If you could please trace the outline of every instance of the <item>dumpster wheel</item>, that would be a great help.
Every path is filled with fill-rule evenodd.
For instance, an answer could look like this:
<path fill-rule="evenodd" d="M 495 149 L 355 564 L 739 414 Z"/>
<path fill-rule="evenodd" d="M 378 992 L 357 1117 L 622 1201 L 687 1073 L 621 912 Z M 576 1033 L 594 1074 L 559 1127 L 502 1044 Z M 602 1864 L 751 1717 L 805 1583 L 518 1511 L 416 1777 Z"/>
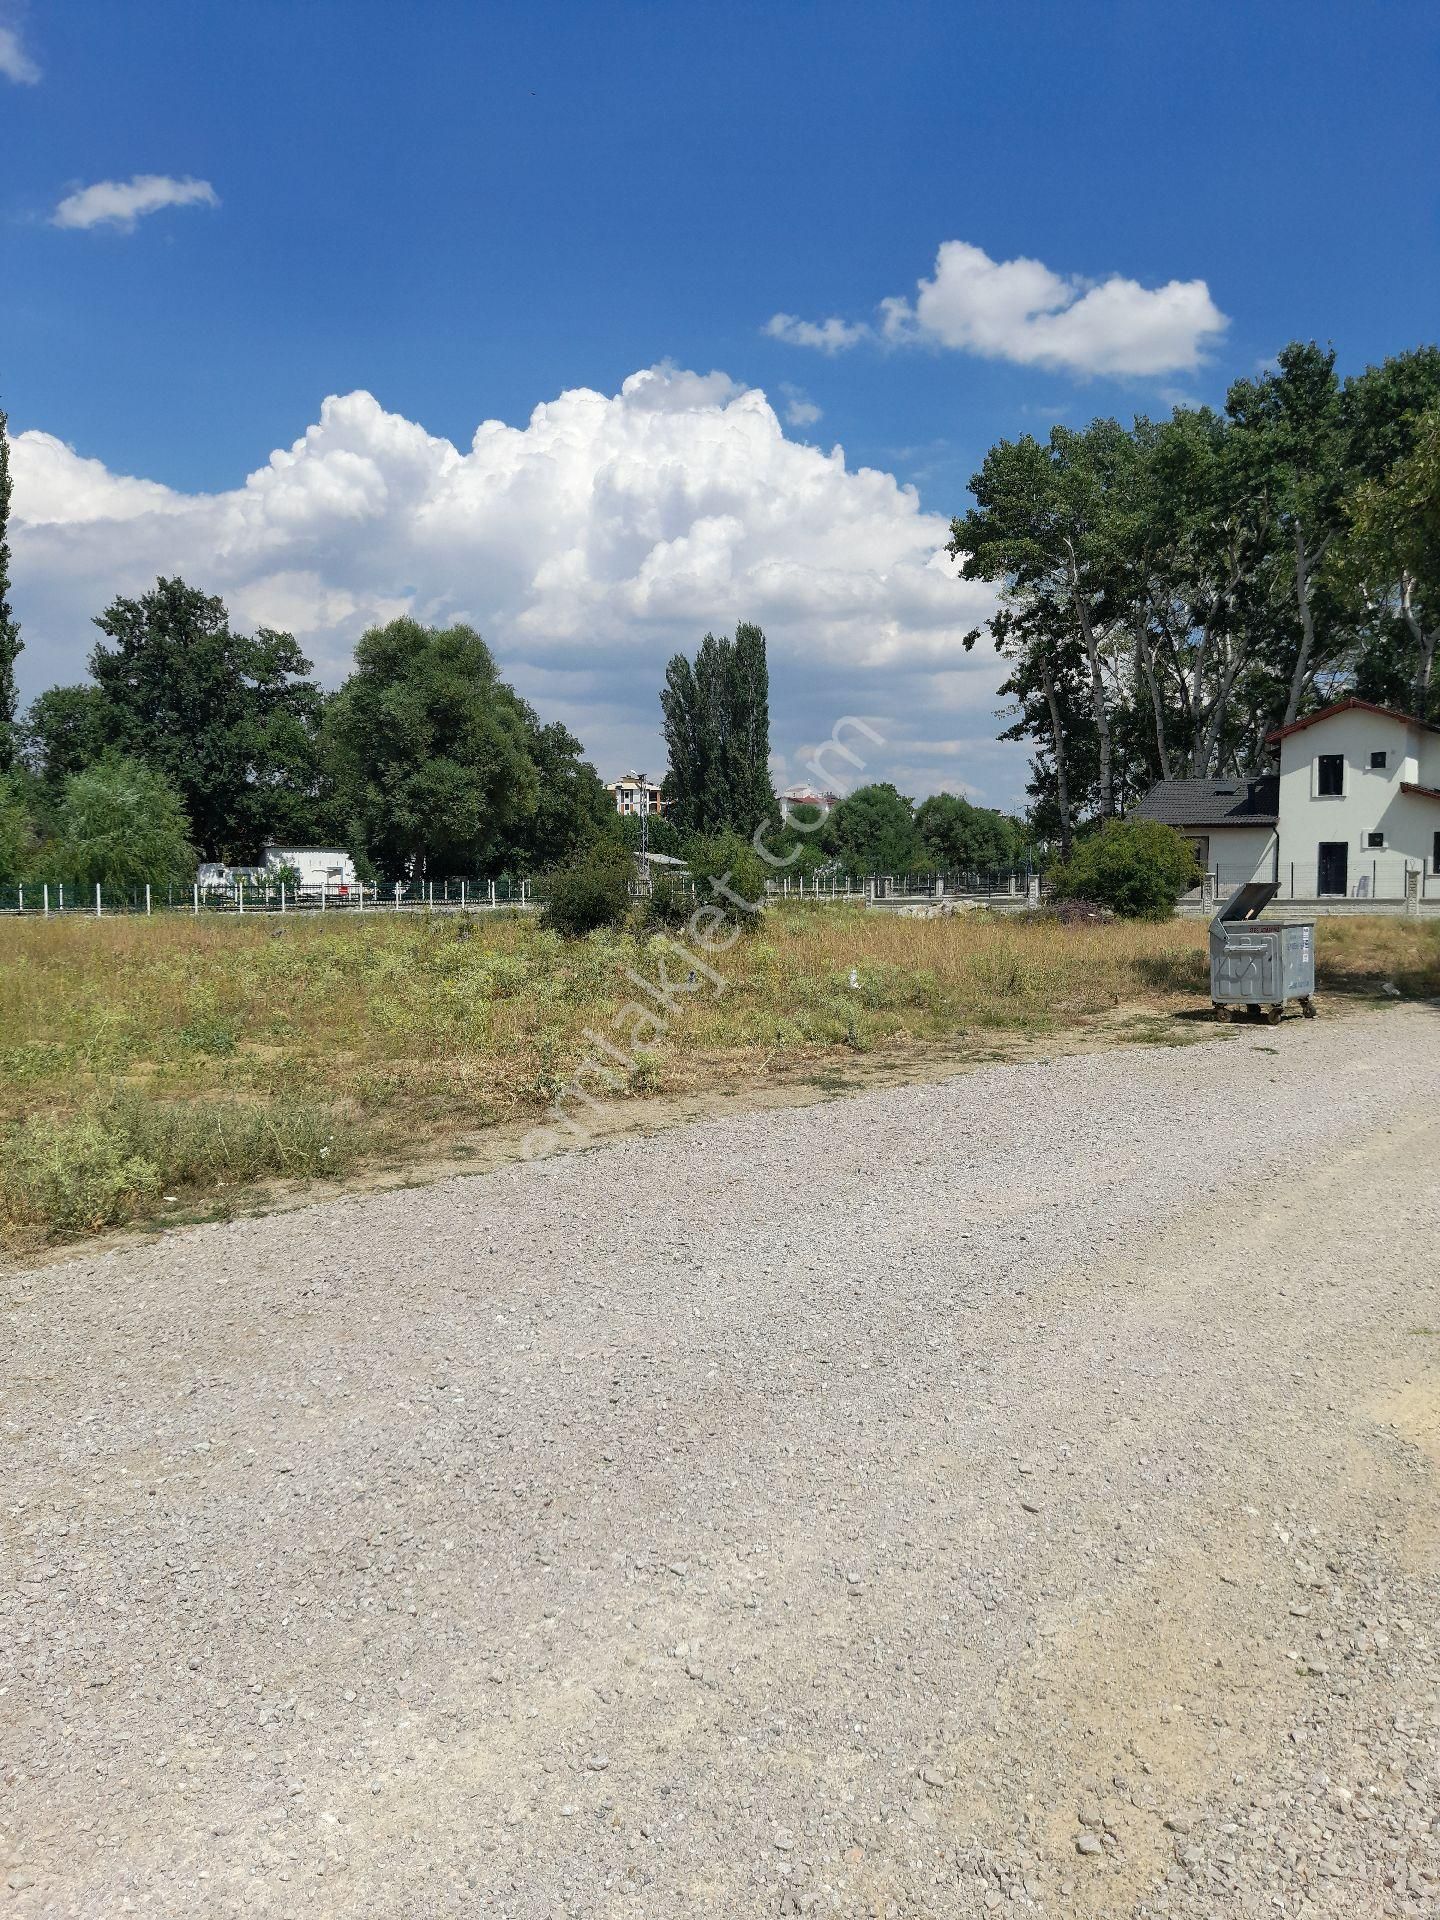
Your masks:
<path fill-rule="evenodd" d="M 1272 1026 L 1280 1024 L 1283 1014 L 1283 1003 L 1276 1003 L 1265 1007 L 1264 1016 L 1267 1023 Z"/>
<path fill-rule="evenodd" d="M 1216 1021 L 1225 1024 L 1231 1023 L 1233 1017 L 1233 1010 L 1230 1005 L 1216 1002 L 1212 1004 Z"/>
<path fill-rule="evenodd" d="M 1317 1009 L 1312 996 L 1304 996 L 1300 1002 L 1301 1008 L 1304 1018 L 1313 1019 L 1317 1017 Z"/>

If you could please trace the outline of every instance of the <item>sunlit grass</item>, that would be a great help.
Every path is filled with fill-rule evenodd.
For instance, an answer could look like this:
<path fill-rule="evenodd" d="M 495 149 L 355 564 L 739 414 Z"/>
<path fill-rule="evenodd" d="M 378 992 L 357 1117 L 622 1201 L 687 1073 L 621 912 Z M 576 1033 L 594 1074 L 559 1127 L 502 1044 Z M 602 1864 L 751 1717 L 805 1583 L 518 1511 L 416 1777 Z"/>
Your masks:
<path fill-rule="evenodd" d="M 636 1023 L 626 1004 L 660 1009 L 627 974 L 658 981 L 661 950 L 634 936 L 605 934 L 568 945 L 529 918 L 376 915 L 363 918 L 0 922 L 0 1230 L 13 1246 L 155 1215 L 276 1177 L 307 1178 L 374 1158 L 420 1152 L 464 1130 L 541 1113 L 593 1047 L 586 1033 L 631 1034 Z M 1076 1027 L 1123 1006 L 1165 1013 L 1206 1003 L 1205 927 L 1197 922 L 1063 927 L 1042 920 L 977 913 L 929 921 L 820 905 L 777 911 L 710 964 L 726 983 L 718 993 L 704 975 L 661 1030 L 647 1024 L 619 1092 L 646 1093 L 764 1072 L 970 1034 Z M 1374 988 L 1389 978 L 1407 995 L 1440 992 L 1440 925 L 1374 918 L 1322 922 L 1319 945 L 1322 990 Z"/>

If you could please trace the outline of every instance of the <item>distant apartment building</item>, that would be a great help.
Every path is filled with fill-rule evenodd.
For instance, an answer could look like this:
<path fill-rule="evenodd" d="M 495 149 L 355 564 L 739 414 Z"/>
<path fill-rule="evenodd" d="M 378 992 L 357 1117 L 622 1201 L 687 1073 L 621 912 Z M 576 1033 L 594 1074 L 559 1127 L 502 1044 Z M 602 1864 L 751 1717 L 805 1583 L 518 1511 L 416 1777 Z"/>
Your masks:
<path fill-rule="evenodd" d="M 642 773 L 631 770 L 615 781 L 608 783 L 608 789 L 614 797 L 617 811 L 623 815 L 660 815 L 663 811 L 661 784 L 649 781 Z"/>

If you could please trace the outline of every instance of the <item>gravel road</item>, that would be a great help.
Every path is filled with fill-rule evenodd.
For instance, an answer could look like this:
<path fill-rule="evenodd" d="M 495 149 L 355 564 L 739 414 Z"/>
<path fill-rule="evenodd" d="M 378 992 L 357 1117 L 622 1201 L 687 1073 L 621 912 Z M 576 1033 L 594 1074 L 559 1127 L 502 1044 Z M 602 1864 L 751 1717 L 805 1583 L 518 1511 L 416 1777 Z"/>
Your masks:
<path fill-rule="evenodd" d="M 1440 1012 L 1419 1007 L 970 1073 L 801 1109 L 728 1118 L 487 1175 L 174 1234 L 153 1244 L 6 1277 L 0 1620 L 0 1915 L 654 1916 L 659 1915 L 1435 1915 L 1440 1905 Z"/>

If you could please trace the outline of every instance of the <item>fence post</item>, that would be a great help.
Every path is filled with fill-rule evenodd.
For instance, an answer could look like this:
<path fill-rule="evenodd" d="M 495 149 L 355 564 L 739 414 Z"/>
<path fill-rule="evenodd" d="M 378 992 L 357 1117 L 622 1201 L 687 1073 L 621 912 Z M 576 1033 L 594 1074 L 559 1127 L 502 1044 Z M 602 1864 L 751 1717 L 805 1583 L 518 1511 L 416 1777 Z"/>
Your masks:
<path fill-rule="evenodd" d="M 359 911 L 363 913 L 364 909 L 364 885 L 363 881 L 357 882 L 358 892 L 358 905 Z"/>
<path fill-rule="evenodd" d="M 101 884 L 97 882 L 95 886 L 95 917 L 101 917 L 102 911 L 102 907 Z"/>
<path fill-rule="evenodd" d="M 49 895 L 49 888 L 48 883 L 44 883 L 43 888 L 43 911 L 44 917 L 49 917 L 50 910 Z"/>
<path fill-rule="evenodd" d="M 286 912 L 285 883 L 282 879 L 279 884 L 279 910 L 282 915 Z"/>
<path fill-rule="evenodd" d="M 461 905 L 462 911 L 465 910 L 467 903 L 467 881 L 462 877 L 460 884 L 461 888 Z"/>
<path fill-rule="evenodd" d="M 322 877 L 321 888 L 321 911 L 324 912 L 326 908 L 326 898 L 328 890 L 328 881 Z"/>
<path fill-rule="evenodd" d="M 192 910 L 194 915 L 198 916 L 199 910 L 199 890 L 197 881 L 192 888 Z"/>
<path fill-rule="evenodd" d="M 19 910 L 23 915 L 24 907 L 24 892 L 23 885 L 20 885 L 18 891 Z"/>
<path fill-rule="evenodd" d="M 239 914 L 243 916 L 245 908 L 244 901 L 244 878 L 239 879 L 237 891 L 238 908 Z"/>
<path fill-rule="evenodd" d="M 152 914 L 152 901 L 151 884 L 147 882 L 145 885 L 145 907 L 147 918 Z"/>

